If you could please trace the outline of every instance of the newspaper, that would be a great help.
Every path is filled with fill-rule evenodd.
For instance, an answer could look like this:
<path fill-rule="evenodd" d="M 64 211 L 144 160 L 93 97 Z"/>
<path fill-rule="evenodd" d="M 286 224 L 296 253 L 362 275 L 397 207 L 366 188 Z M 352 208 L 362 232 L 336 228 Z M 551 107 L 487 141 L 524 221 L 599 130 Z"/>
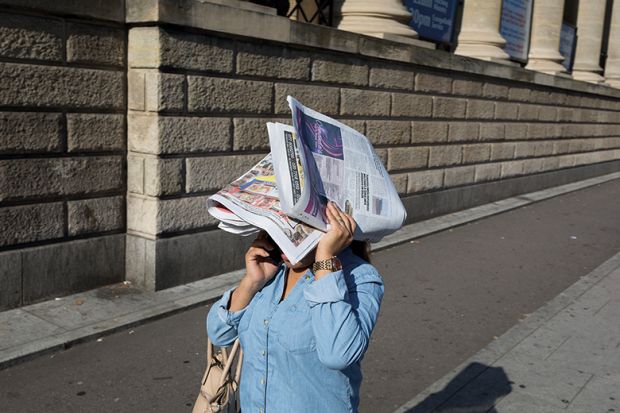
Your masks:
<path fill-rule="evenodd" d="M 289 95 L 288 100 L 292 110 L 293 126 L 276 123 L 267 123 L 271 153 L 243 175 L 209 198 L 207 202 L 208 212 L 220 221 L 219 228 L 238 235 L 248 236 L 262 229 L 266 231 L 294 265 L 316 247 L 322 234 L 329 229 L 326 214 L 327 200 L 333 201 L 344 211 L 352 215 L 357 223 L 354 239 L 376 241 L 400 228 L 406 217 L 405 209 L 388 174 L 368 139 L 357 131 L 337 121 L 305 107 Z"/>
<path fill-rule="evenodd" d="M 340 209 L 352 215 L 357 224 L 354 239 L 376 241 L 400 228 L 406 219 L 406 211 L 387 172 L 368 139 L 354 129 L 304 106 L 289 95 L 288 100 L 292 113 L 294 127 L 280 124 L 268 124 L 269 133 L 282 211 L 288 215 L 323 231 L 328 230 L 325 210 L 328 200 L 335 202 Z"/>
<path fill-rule="evenodd" d="M 292 264 L 296 264 L 311 251 L 315 248 L 323 232 L 286 215 L 281 209 L 271 153 L 269 154 L 246 173 L 209 198 L 207 202 L 208 212 L 220 221 L 219 228 L 232 233 L 245 236 L 251 235 L 262 229 L 266 231 L 287 257 Z"/>

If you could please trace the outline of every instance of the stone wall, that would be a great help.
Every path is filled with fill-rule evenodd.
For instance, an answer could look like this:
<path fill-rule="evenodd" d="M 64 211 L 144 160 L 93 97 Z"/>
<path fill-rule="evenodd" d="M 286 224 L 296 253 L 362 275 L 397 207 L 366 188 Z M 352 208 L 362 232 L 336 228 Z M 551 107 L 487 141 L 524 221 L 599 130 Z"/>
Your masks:
<path fill-rule="evenodd" d="M 309 106 L 341 120 L 366 134 L 373 142 L 403 198 L 411 222 L 514 195 L 620 170 L 620 91 L 604 87 L 408 45 L 290 21 L 251 3 L 216 0 L 126 0 L 88 2 L 29 0 L 0 0 L 0 308 L 8 308 L 125 279 L 147 289 L 162 289 L 240 267 L 248 241 L 220 231 L 205 209 L 206 198 L 247 169 L 268 152 L 266 121 L 291 122 L 285 98 L 289 93 Z"/>
<path fill-rule="evenodd" d="M 163 288 L 239 267 L 245 247 L 243 241 L 215 229 L 216 222 L 203 210 L 207 198 L 266 154 L 269 148 L 265 122 L 272 121 L 291 122 L 286 97 L 289 93 L 308 106 L 339 119 L 369 136 L 405 201 L 411 221 L 451 211 L 544 186 L 548 186 L 606 171 L 575 173 L 579 166 L 598 164 L 620 159 L 620 100 L 617 95 L 605 96 L 523 81 L 492 76 L 441 67 L 446 54 L 428 50 L 436 56 L 427 66 L 392 58 L 380 48 L 392 43 L 356 36 L 361 44 L 357 52 L 329 50 L 299 41 L 295 44 L 234 36 L 235 27 L 247 29 L 242 16 L 234 27 L 227 27 L 231 34 L 217 33 L 204 26 L 185 27 L 165 18 L 173 13 L 158 16 L 153 23 L 129 29 L 128 196 L 127 278 L 149 288 Z M 198 23 L 201 9 L 191 9 L 192 21 Z M 269 26 L 275 16 L 263 15 L 263 26 Z M 304 31 L 308 26 L 291 24 L 291 30 Z M 339 36 L 341 32 L 320 28 L 327 35 Z M 488 184 L 501 182 L 502 190 Z M 570 177 L 557 172 L 572 170 Z M 568 86 L 581 84 L 566 79 Z M 495 65 L 481 61 L 480 67 Z M 518 177 L 534 178 L 526 182 Z M 592 91 L 604 90 L 593 86 Z"/>
<path fill-rule="evenodd" d="M 10 308 L 124 279 L 125 184 L 126 110 L 125 97 L 126 33 L 120 22 L 87 19 L 44 11 L 0 7 L 0 309 Z"/>

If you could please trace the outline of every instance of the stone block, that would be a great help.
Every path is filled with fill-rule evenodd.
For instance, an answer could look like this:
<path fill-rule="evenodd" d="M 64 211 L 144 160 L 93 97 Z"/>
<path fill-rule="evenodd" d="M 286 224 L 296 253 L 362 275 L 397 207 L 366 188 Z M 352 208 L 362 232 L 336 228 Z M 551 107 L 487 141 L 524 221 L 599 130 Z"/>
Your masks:
<path fill-rule="evenodd" d="M 539 118 L 540 107 L 538 105 L 526 104 L 519 104 L 519 108 L 518 117 L 519 120 L 538 120 Z"/>
<path fill-rule="evenodd" d="M 479 182 L 495 180 L 500 178 L 501 174 L 501 164 L 497 163 L 491 163 L 485 164 L 475 165 L 475 179 L 474 177 L 475 182 Z"/>
<path fill-rule="evenodd" d="M 268 82 L 234 79 L 214 78 L 199 76 L 188 76 L 188 111 L 193 112 L 219 112 L 254 113 L 259 114 L 270 113 L 272 109 L 273 91 L 273 84 Z"/>
<path fill-rule="evenodd" d="M 495 119 L 509 120 L 513 120 L 518 118 L 518 111 L 519 105 L 515 103 L 505 102 L 496 102 L 495 115 Z"/>
<path fill-rule="evenodd" d="M 505 140 L 521 140 L 526 138 L 527 130 L 527 124 L 521 123 L 505 123 Z"/>
<path fill-rule="evenodd" d="M 515 143 L 491 143 L 491 149 L 490 160 L 492 161 L 513 159 L 515 154 Z"/>
<path fill-rule="evenodd" d="M 158 202 L 157 227 L 157 234 L 166 234 L 206 228 L 216 225 L 219 221 L 211 216 L 206 210 L 206 203 L 209 196 L 196 196 L 174 199 L 161 200 Z"/>
<path fill-rule="evenodd" d="M 493 140 L 501 140 L 505 139 L 505 128 L 503 123 L 485 123 L 480 123 L 480 132 L 479 136 L 480 140 L 484 141 Z"/>
<path fill-rule="evenodd" d="M 341 98 L 340 115 L 368 116 L 388 116 L 390 113 L 391 94 L 387 92 L 383 92 L 355 89 L 341 89 Z"/>
<path fill-rule="evenodd" d="M 483 91 L 482 96 L 493 99 L 507 99 L 509 95 L 509 87 L 504 85 L 497 84 L 491 83 L 485 83 L 483 87 Z"/>
<path fill-rule="evenodd" d="M 392 171 L 412 169 L 423 168 L 428 167 L 429 147 L 402 147 L 400 148 L 388 148 L 388 171 Z"/>
<path fill-rule="evenodd" d="M 225 156 L 193 158 L 186 159 L 186 192 L 202 192 L 218 190 L 240 176 L 264 157 L 264 155 L 234 155 L 230 156 Z"/>
<path fill-rule="evenodd" d="M 341 119 L 336 119 L 338 120 L 342 123 L 352 128 L 360 133 L 364 135 L 366 135 L 366 122 L 362 120 L 345 119 L 339 118 Z M 284 123 L 292 123 L 290 119 Z"/>
<path fill-rule="evenodd" d="M 392 116 L 415 117 L 432 117 L 432 108 L 433 104 L 432 97 L 424 95 L 409 94 L 403 93 L 392 93 L 392 99 L 391 112 Z"/>
<path fill-rule="evenodd" d="M 291 118 L 282 118 L 278 119 L 268 118 L 235 118 L 233 121 L 234 128 L 233 139 L 233 151 L 269 151 L 269 140 L 266 123 L 270 122 L 275 122 L 287 124 L 292 124 Z"/>
<path fill-rule="evenodd" d="M 527 159 L 523 161 L 523 173 L 526 174 L 532 174 L 540 172 L 543 170 L 543 159 L 539 158 L 534 158 L 536 159 Z"/>
<path fill-rule="evenodd" d="M 466 112 L 467 101 L 464 99 L 458 99 L 446 97 L 433 97 L 433 117 L 435 118 L 460 119 L 465 118 Z"/>
<path fill-rule="evenodd" d="M 125 35 L 124 30 L 90 24 L 69 23 L 67 26 L 67 34 L 66 47 L 67 61 L 71 63 L 82 63 L 104 65 L 108 65 L 120 67 L 124 66 L 125 54 Z"/>
<path fill-rule="evenodd" d="M 452 87 L 452 93 L 457 95 L 476 96 L 481 96 L 483 83 L 478 81 L 473 80 L 461 79 L 454 79 Z"/>
<path fill-rule="evenodd" d="M 475 141 L 479 139 L 479 131 L 480 125 L 475 122 L 450 122 L 448 128 L 448 139 L 450 142 L 463 141 Z"/>
<path fill-rule="evenodd" d="M 557 117 L 557 110 L 555 107 L 551 106 L 542 106 L 540 107 L 539 116 L 539 120 L 544 121 L 556 121 Z"/>
<path fill-rule="evenodd" d="M 414 86 L 414 72 L 406 67 L 402 69 L 393 67 L 392 65 L 386 65 L 384 66 L 373 66 L 370 70 L 369 85 L 373 87 L 395 89 L 412 90 Z"/>
<path fill-rule="evenodd" d="M 429 170 L 425 171 L 412 172 L 408 174 L 407 187 L 407 194 L 415 193 L 439 189 L 443 187 L 444 171 L 442 170 Z"/>
<path fill-rule="evenodd" d="M 127 157 L 127 191 L 140 194 L 144 194 L 144 157 L 140 155 L 129 153 Z"/>
<path fill-rule="evenodd" d="M 495 112 L 495 103 L 491 101 L 479 100 L 475 100 L 471 99 L 467 101 L 466 117 L 469 119 L 493 119 Z"/>
<path fill-rule="evenodd" d="M 4 63 L 0 63 L 0 106 L 21 107 L 58 107 L 67 108 L 121 110 L 125 110 L 125 84 L 124 73 L 120 71 L 111 71 L 76 68 Z"/>
<path fill-rule="evenodd" d="M 157 198 L 130 193 L 126 197 L 127 233 L 140 234 L 153 238 L 157 235 L 158 213 L 159 200 Z"/>
<path fill-rule="evenodd" d="M 0 237 L 0 246 L 6 246 L 31 242 L 54 239 L 63 237 L 65 224 L 63 202 L 18 206 L 9 206 L 0 208 L 0 226 L 2 229 L 2 237 Z"/>
<path fill-rule="evenodd" d="M 529 139 L 537 139 L 550 138 L 554 136 L 554 126 L 556 125 L 551 124 L 537 123 L 527 124 L 527 130 L 526 137 Z"/>
<path fill-rule="evenodd" d="M 231 120 L 227 118 L 205 117 L 147 116 L 129 114 L 128 119 L 128 143 L 129 149 L 138 152 L 157 154 L 191 153 L 196 152 L 214 152 L 227 151 L 231 149 Z"/>
<path fill-rule="evenodd" d="M 501 177 L 504 178 L 523 174 L 523 161 L 509 161 L 501 163 Z"/>
<path fill-rule="evenodd" d="M 0 153 L 7 154 L 30 153 L 44 153 L 61 152 L 63 149 L 64 125 L 62 114 L 52 113 L 16 112 L 0 112 Z"/>
<path fill-rule="evenodd" d="M 0 181 L 0 201 L 35 199 L 46 196 L 58 196 L 82 194 L 92 194 L 107 191 L 118 191 L 124 189 L 123 166 L 123 156 L 96 156 L 92 157 L 60 158 L 26 159 L 0 160 L 0 176 L 6 177 Z"/>
<path fill-rule="evenodd" d="M 553 154 L 554 145 L 554 141 L 546 141 L 544 142 L 536 142 L 534 145 L 534 155 L 537 156 L 545 156 Z"/>
<path fill-rule="evenodd" d="M 534 143 L 526 142 L 519 142 L 515 144 L 515 150 L 514 157 L 517 158 L 521 158 L 534 156 L 535 145 Z"/>
<path fill-rule="evenodd" d="M 8 58 L 27 59 L 31 59 L 60 62 L 64 59 L 64 50 L 63 39 L 64 35 L 63 22 L 61 19 L 44 18 L 11 14 L 4 12 L 0 14 L 0 56 Z"/>
<path fill-rule="evenodd" d="M 434 146 L 430 148 L 428 165 L 429 167 L 446 166 L 450 166 L 455 165 L 460 163 L 462 158 L 462 147 L 459 145 L 446 145 L 442 146 Z"/>
<path fill-rule="evenodd" d="M 556 103 L 551 100 L 552 94 L 551 96 L 551 92 L 542 90 L 531 90 L 530 94 L 530 98 L 529 101 L 534 102 L 541 104 L 547 104 Z"/>
<path fill-rule="evenodd" d="M 87 114 L 71 113 L 67 115 L 67 152 L 73 152 L 96 151 L 119 151 L 125 149 L 125 116 L 113 114 Z"/>
<path fill-rule="evenodd" d="M 391 174 L 390 176 L 392 183 L 393 183 L 396 190 L 399 195 L 405 195 L 407 191 L 407 183 L 408 175 L 409 174 L 406 173 L 402 174 Z"/>
<path fill-rule="evenodd" d="M 452 79 L 450 76 L 446 76 L 432 73 L 417 73 L 415 80 L 415 90 L 425 92 L 435 92 L 445 94 L 450 94 L 452 91 Z"/>
<path fill-rule="evenodd" d="M 561 122 L 575 122 L 577 116 L 579 112 L 579 109 L 573 108 L 567 108 L 561 107 L 557 109 L 557 120 Z"/>
<path fill-rule="evenodd" d="M 160 29 L 160 33 L 159 58 L 161 67 L 167 67 L 177 69 L 230 73 L 233 69 L 233 57 L 234 53 L 233 44 L 231 40 L 216 37 L 212 35 L 206 35 Z"/>
<path fill-rule="evenodd" d="M 559 106 L 565 105 L 568 97 L 569 96 L 564 93 L 560 92 L 551 92 L 551 96 L 550 98 L 554 105 Z"/>
<path fill-rule="evenodd" d="M 513 100 L 515 100 L 521 102 L 526 102 L 530 100 L 530 88 L 526 87 L 520 87 L 514 86 L 516 87 L 511 87 L 509 91 L 508 92 L 508 99 Z"/>
<path fill-rule="evenodd" d="M 553 156 L 555 157 L 547 157 L 543 159 L 543 170 L 547 171 L 552 170 L 558 169 L 560 161 L 559 157 Z"/>
<path fill-rule="evenodd" d="M 124 229 L 124 221 L 125 213 L 123 196 L 116 196 L 73 201 L 67 201 L 68 229 L 69 235 L 71 236 L 110 231 L 118 231 Z"/>
<path fill-rule="evenodd" d="M 184 160 L 177 158 L 169 158 L 165 159 L 154 157 L 144 157 L 144 194 L 151 196 L 160 196 L 177 194 L 183 191 L 184 164 Z"/>
<path fill-rule="evenodd" d="M 448 139 L 448 124 L 444 122 L 413 121 L 412 124 L 412 136 L 411 143 L 417 144 L 418 143 L 433 143 L 446 142 Z"/>
<path fill-rule="evenodd" d="M 135 68 L 156 68 L 160 66 L 160 39 L 161 35 L 159 27 L 134 27 L 129 29 L 128 36 L 128 66 Z"/>
<path fill-rule="evenodd" d="M 367 65 L 360 61 L 353 60 L 349 60 L 345 63 L 335 60 L 316 59 L 312 65 L 312 80 L 321 82 L 347 84 L 359 86 L 364 86 L 368 85 L 369 69 Z"/>
<path fill-rule="evenodd" d="M 165 112 L 163 111 L 179 112 L 184 110 L 185 102 L 185 76 L 176 74 L 162 73 L 154 71 L 149 71 L 145 73 L 144 102 L 144 110 L 148 111 Z"/>
<path fill-rule="evenodd" d="M 490 159 L 491 145 L 487 144 L 475 144 L 471 145 L 464 145 L 462 149 L 463 150 L 462 157 L 462 163 L 474 163 L 485 162 Z"/>
<path fill-rule="evenodd" d="M 464 185 L 472 183 L 475 181 L 475 166 L 467 166 L 463 167 L 450 168 L 445 170 L 444 179 L 444 187 L 450 187 Z"/>
<path fill-rule="evenodd" d="M 322 113 L 329 115 L 336 115 L 339 111 L 339 104 L 340 92 L 338 88 L 334 88 L 322 86 L 299 84 L 293 84 L 277 83 L 275 86 L 275 114 L 285 114 L 290 116 L 291 111 L 286 98 L 289 95 L 295 97 L 298 101 L 307 106 Z"/>
<path fill-rule="evenodd" d="M 124 273 L 125 234 L 115 234 L 105 236 L 95 237 L 22 250 L 23 282 L 23 305 L 29 304 L 51 298 L 123 281 Z"/>
<path fill-rule="evenodd" d="M 366 135 L 374 145 L 383 145 L 406 144 L 410 142 L 411 138 L 411 122 L 407 121 L 396 121 L 370 120 L 366 122 Z"/>
<path fill-rule="evenodd" d="M 286 79 L 310 80 L 310 57 L 305 53 L 293 51 L 287 48 L 281 47 L 276 47 L 251 43 L 242 43 L 239 47 L 236 60 L 236 73 L 242 75 Z"/>
<path fill-rule="evenodd" d="M 0 254 L 0 311 L 6 310 L 20 306 L 22 303 L 22 263 L 20 251 L 7 251 Z"/>
<path fill-rule="evenodd" d="M 127 105 L 129 110 L 146 111 L 145 95 L 146 83 L 145 79 L 147 71 L 132 69 L 127 71 Z"/>

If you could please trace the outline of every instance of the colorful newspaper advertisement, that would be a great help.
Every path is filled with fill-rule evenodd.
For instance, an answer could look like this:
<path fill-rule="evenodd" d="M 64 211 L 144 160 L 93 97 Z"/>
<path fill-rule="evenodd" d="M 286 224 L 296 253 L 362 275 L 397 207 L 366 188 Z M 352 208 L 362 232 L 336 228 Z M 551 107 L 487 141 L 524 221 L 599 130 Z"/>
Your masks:
<path fill-rule="evenodd" d="M 283 212 L 323 231 L 327 230 L 325 211 L 328 199 L 335 202 L 342 210 L 352 215 L 358 225 L 354 238 L 375 242 L 400 228 L 406 219 L 406 211 L 388 173 L 366 137 L 348 126 L 308 108 L 290 96 L 288 100 L 292 113 L 294 129 L 282 125 L 270 126 L 270 131 L 279 132 L 269 137 L 276 166 L 276 176 L 281 187 L 280 196 Z M 297 164 L 303 176 L 297 179 L 305 185 L 295 186 L 296 172 L 290 167 Z M 286 165 L 290 172 L 281 172 Z M 287 140 L 293 140 L 292 149 Z M 282 160 L 283 155 L 287 157 L 286 162 Z"/>
<path fill-rule="evenodd" d="M 229 232 L 242 235 L 250 235 L 262 228 L 267 232 L 294 265 L 317 246 L 322 232 L 286 215 L 281 209 L 271 153 L 264 158 L 249 171 L 208 199 L 207 204 L 208 212 L 213 216 L 221 221 L 219 227 Z"/>

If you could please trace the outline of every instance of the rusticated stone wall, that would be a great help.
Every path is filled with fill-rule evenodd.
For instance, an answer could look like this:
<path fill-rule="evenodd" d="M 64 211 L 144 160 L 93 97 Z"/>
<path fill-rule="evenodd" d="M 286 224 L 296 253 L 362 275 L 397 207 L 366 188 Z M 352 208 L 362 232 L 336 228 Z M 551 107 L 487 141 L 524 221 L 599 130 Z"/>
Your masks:
<path fill-rule="evenodd" d="M 124 271 L 126 110 L 125 93 L 126 32 L 120 23 L 82 19 L 61 14 L 43 13 L 0 6 L 0 137 L 0 309 L 15 307 L 44 299 L 123 280 Z"/>
<path fill-rule="evenodd" d="M 0 0 L 0 310 L 127 279 L 146 289 L 160 289 L 240 268 L 248 240 L 219 231 L 205 209 L 206 199 L 268 152 L 266 121 L 291 122 L 285 96 L 291 94 L 305 104 L 340 120 L 368 135 L 387 167 L 407 207 L 409 222 L 556 185 L 620 170 L 620 91 L 403 44 L 291 21 L 257 5 L 231 0 L 55 0 Z"/>
<path fill-rule="evenodd" d="M 128 231 L 127 278 L 149 288 L 161 288 L 240 267 L 244 250 L 244 241 L 215 229 L 216 222 L 204 211 L 207 197 L 238 176 L 269 151 L 266 121 L 291 122 L 286 96 L 290 94 L 312 108 L 339 119 L 366 134 L 372 140 L 404 200 L 412 220 L 447 212 L 506 195 L 478 196 L 485 190 L 483 184 L 502 181 L 514 194 L 538 186 L 521 182 L 516 184 L 509 178 L 530 177 L 620 159 L 620 100 L 557 88 L 374 57 L 233 36 L 155 24 L 130 29 L 128 39 Z M 361 36 L 367 52 L 377 45 Z"/>

